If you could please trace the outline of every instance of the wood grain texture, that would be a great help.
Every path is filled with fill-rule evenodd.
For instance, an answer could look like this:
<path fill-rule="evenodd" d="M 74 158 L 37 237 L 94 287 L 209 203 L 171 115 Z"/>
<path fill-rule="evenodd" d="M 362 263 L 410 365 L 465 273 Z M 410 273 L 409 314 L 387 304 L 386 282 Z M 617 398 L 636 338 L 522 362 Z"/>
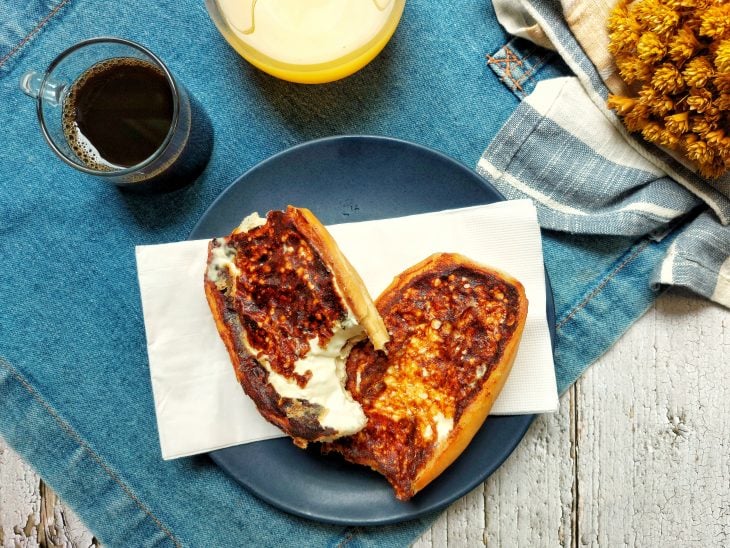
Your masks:
<path fill-rule="evenodd" d="M 41 521 L 39 529 L 39 537 L 41 546 L 55 547 L 78 547 L 99 548 L 100 544 L 77 516 L 62 503 L 50 487 L 41 481 L 42 504 L 41 509 Z"/>
<path fill-rule="evenodd" d="M 37 526 L 40 521 L 41 496 L 40 489 L 40 478 L 11 450 L 0 439 L 0 546 L 7 548 L 25 547 L 34 548 L 38 546 L 38 531 Z"/>
<path fill-rule="evenodd" d="M 74 548 L 99 547 L 99 543 L 70 509 L 63 505 L 55 494 L 0 438 L 0 545 L 4 548 Z"/>
<path fill-rule="evenodd" d="M 662 296 L 651 310 L 561 398 L 560 413 L 539 417 L 508 461 L 482 485 L 451 506 L 415 544 L 415 548 L 478 546 L 502 547 L 523 546 L 730 546 L 730 311 L 690 295 L 676 291 Z M 0 439 L 0 545 L 4 548 L 59 546 L 99 546 L 95 539 L 37 476 Z"/>
<path fill-rule="evenodd" d="M 577 481 L 579 497 L 578 528 L 580 545 L 695 546 L 730 546 L 730 312 L 686 295 L 675 294 L 672 298 L 663 298 L 620 343 L 577 383 L 578 433 Z"/>

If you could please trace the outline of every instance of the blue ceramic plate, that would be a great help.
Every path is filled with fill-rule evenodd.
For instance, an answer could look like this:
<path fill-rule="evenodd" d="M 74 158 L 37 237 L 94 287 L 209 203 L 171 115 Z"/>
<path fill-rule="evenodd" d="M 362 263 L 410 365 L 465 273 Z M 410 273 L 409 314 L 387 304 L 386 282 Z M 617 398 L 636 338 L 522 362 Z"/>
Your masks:
<path fill-rule="evenodd" d="M 295 147 L 269 158 L 247 172 L 226 189 L 201 218 L 190 235 L 191 239 L 211 238 L 229 233 L 252 210 L 264 214 L 271 209 L 282 209 L 289 204 L 309 208 L 325 224 L 370 220 L 496 202 L 504 199 L 496 190 L 475 172 L 443 154 L 411 143 L 388 138 L 365 136 L 342 136 L 313 141 Z M 351 525 L 388 524 L 412 519 L 443 508 L 481 483 L 507 458 L 525 434 L 534 416 L 490 416 L 467 449 L 451 467 L 409 502 L 398 502 L 384 478 L 364 467 L 352 465 L 335 456 L 322 456 L 315 447 L 305 451 L 296 448 L 287 437 L 228 448 L 211 453 L 212 459 L 223 469 L 260 498 L 285 511 L 317 521 Z M 548 320 L 554 337 L 554 312 L 550 288 L 548 283 Z"/>

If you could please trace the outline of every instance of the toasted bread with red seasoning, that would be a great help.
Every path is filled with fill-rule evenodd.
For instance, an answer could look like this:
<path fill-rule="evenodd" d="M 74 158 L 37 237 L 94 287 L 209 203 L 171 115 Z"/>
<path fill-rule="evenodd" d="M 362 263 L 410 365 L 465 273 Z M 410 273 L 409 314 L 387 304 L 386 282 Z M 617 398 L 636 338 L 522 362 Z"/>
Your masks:
<path fill-rule="evenodd" d="M 384 475 L 392 485 L 397 499 L 408 500 L 442 473 L 463 451 L 484 422 L 512 367 L 525 323 L 528 305 L 524 289 L 520 282 L 508 275 L 455 254 L 436 254 L 400 274 L 375 302 L 391 337 L 384 354 L 365 340 L 354 347 L 347 361 L 347 388 L 364 409 L 369 422 L 360 432 L 324 445 L 324 452 L 339 452 L 349 461 L 368 466 Z"/>
<path fill-rule="evenodd" d="M 365 424 L 366 418 L 360 406 L 344 388 L 345 360 L 354 341 L 368 338 L 376 348 L 382 348 L 388 339 L 387 331 L 361 279 L 345 258 L 326 229 L 309 210 L 289 206 L 286 211 L 271 211 L 264 220 L 255 214 L 248 217 L 227 237 L 213 239 L 210 243 L 204 282 L 206 296 L 220 335 L 229 353 L 238 380 L 263 417 L 280 428 L 302 447 L 313 441 L 327 441 L 359 431 Z"/>

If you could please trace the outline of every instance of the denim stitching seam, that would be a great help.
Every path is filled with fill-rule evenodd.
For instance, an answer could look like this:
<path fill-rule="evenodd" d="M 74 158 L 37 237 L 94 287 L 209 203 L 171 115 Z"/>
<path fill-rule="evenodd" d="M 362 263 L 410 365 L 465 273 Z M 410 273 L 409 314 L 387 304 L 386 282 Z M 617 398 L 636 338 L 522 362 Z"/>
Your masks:
<path fill-rule="evenodd" d="M 543 55 L 535 55 L 535 48 L 529 49 L 525 55 L 517 54 L 514 49 L 509 47 L 515 40 L 511 40 L 504 45 L 493 55 L 486 54 L 487 65 L 495 71 L 502 82 L 514 92 L 524 98 L 528 94 L 523 87 L 547 62 L 549 56 Z M 512 75 L 512 65 L 519 69 L 525 69 L 520 74 Z M 506 57 L 498 57 L 499 53 L 504 53 Z M 536 62 L 530 63 L 531 58 L 537 59 Z"/>
<path fill-rule="evenodd" d="M 487 54 L 486 57 L 488 65 L 499 74 L 503 82 L 521 92 L 523 91 L 518 79 L 512 75 L 512 65 L 514 64 L 516 68 L 522 67 L 526 60 L 516 54 L 509 48 L 509 44 L 506 44 L 496 52 L 495 56 Z M 506 57 L 496 57 L 503 50 Z M 508 79 L 512 86 L 506 83 Z"/>
<path fill-rule="evenodd" d="M 51 405 L 43 399 L 41 395 L 4 359 L 0 358 L 0 364 L 46 411 L 54 420 L 84 451 L 90 455 L 93 460 L 97 462 L 107 474 L 122 490 L 147 516 L 151 518 L 161 531 L 172 540 L 176 547 L 181 547 L 182 543 L 175 536 L 162 522 L 158 517 L 154 515 L 134 493 L 109 466 L 88 444 L 66 421 L 62 419 Z"/>
<path fill-rule="evenodd" d="M 42 27 L 46 25 L 64 6 L 70 2 L 70 0 L 63 0 L 53 8 L 29 33 L 19 42 L 4 56 L 0 60 L 0 67 L 2 67 L 6 61 L 10 59 L 14 55 L 36 34 L 40 31 Z"/>
<path fill-rule="evenodd" d="M 556 330 L 560 330 L 565 324 L 589 303 L 592 299 L 596 297 L 611 280 L 621 271 L 627 266 L 648 246 L 650 242 L 649 240 L 645 240 L 620 264 L 595 288 L 575 307 L 559 322 L 556 325 Z"/>
<path fill-rule="evenodd" d="M 527 60 L 533 55 L 531 53 L 524 57 L 525 62 L 531 67 L 519 78 L 518 83 L 522 84 L 527 83 L 528 80 L 531 79 L 534 74 L 546 64 L 547 60 L 544 56 L 538 56 L 538 61 L 535 63 L 527 63 Z"/>

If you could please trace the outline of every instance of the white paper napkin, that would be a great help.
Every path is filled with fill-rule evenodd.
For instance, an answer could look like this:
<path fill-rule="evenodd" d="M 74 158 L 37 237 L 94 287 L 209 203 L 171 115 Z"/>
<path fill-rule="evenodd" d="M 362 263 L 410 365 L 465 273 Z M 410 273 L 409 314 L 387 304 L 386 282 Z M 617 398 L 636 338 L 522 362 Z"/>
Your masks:
<path fill-rule="evenodd" d="M 204 294 L 203 281 L 207 251 L 207 240 L 136 247 L 136 254 L 146 333 L 151 377 L 162 455 L 166 460 L 244 443 L 282 436 L 282 432 L 264 420 L 238 384 L 226 350 L 218 334 Z M 521 281 L 525 287 L 529 304 L 526 326 L 511 374 L 492 410 L 492 414 L 528 414 L 557 411 L 558 399 L 545 307 L 546 295 L 542 249 L 535 208 L 529 200 L 516 200 L 487 205 L 391 219 L 328 226 L 341 249 L 362 277 L 374 299 L 390 283 L 395 275 L 435 252 L 456 252 L 482 263 L 505 271 Z"/>

